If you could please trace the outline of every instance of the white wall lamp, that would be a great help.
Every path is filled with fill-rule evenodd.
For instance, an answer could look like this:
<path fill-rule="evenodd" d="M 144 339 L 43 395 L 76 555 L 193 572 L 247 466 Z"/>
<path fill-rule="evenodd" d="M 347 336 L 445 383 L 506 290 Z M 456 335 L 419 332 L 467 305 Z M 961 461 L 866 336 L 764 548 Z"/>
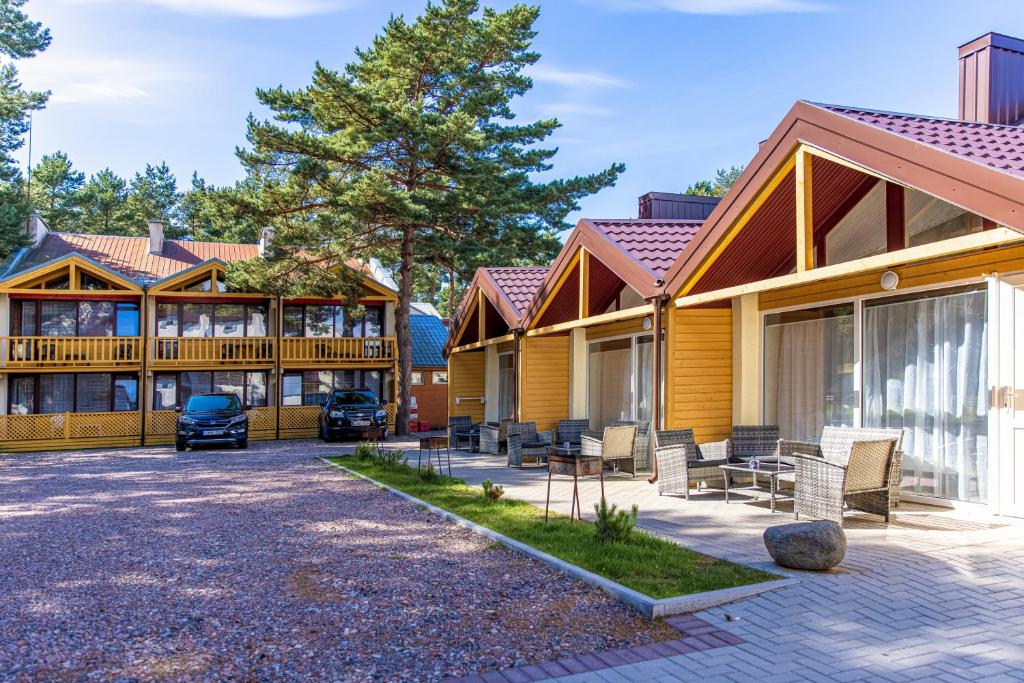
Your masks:
<path fill-rule="evenodd" d="M 886 291 L 891 291 L 896 289 L 899 283 L 899 277 L 897 273 L 893 271 L 886 271 L 881 275 L 880 282 L 881 288 Z"/>

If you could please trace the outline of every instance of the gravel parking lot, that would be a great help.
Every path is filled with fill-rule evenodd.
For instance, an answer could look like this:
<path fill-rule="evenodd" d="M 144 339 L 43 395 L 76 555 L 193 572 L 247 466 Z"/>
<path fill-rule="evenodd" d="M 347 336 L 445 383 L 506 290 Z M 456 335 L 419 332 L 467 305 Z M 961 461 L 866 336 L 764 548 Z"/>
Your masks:
<path fill-rule="evenodd" d="M 648 622 L 603 594 L 450 524 L 313 459 L 340 449 L 311 441 L 255 443 L 249 451 L 221 450 L 175 453 L 171 447 L 0 456 L 0 680 L 434 680 L 678 637 L 668 626 Z"/>

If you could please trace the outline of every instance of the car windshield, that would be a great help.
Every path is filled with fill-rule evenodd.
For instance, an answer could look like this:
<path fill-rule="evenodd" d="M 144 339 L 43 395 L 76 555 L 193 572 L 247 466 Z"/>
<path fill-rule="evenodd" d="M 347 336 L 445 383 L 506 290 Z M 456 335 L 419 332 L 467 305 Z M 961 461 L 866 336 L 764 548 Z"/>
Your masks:
<path fill-rule="evenodd" d="M 238 397 L 231 395 L 199 395 L 190 397 L 186 405 L 185 412 L 240 411 L 241 405 Z"/>
<path fill-rule="evenodd" d="M 347 391 L 335 394 L 332 399 L 332 406 L 377 405 L 377 401 L 375 397 L 372 393 L 368 392 Z"/>

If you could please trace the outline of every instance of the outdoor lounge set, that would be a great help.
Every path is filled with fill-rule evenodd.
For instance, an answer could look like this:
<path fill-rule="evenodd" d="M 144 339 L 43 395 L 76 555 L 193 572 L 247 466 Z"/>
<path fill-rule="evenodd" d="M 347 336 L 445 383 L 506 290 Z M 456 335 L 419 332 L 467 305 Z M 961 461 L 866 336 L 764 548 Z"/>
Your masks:
<path fill-rule="evenodd" d="M 778 425 L 733 426 L 731 438 L 716 442 L 697 444 L 693 429 L 655 430 L 653 454 L 657 462 L 659 494 L 683 494 L 688 501 L 692 489 L 699 491 L 701 484 L 723 488 L 728 502 L 730 488 L 737 483 L 767 481 L 770 487 L 771 510 L 775 510 L 776 495 L 791 490 L 796 518 L 802 515 L 841 523 L 846 508 L 877 514 L 889 520 L 890 511 L 899 505 L 903 430 L 825 426 L 818 443 L 781 439 Z M 553 431 L 538 431 L 536 423 L 505 421 L 475 425 L 469 416 L 452 416 L 449 426 L 449 439 L 456 448 L 467 442 L 470 449 L 489 454 L 505 453 L 507 466 L 523 467 L 527 463 L 544 465 L 551 452 L 601 458 L 605 466 L 632 475 L 653 470 L 650 422 L 614 422 L 600 432 L 589 431 L 589 419 L 561 420 Z"/>

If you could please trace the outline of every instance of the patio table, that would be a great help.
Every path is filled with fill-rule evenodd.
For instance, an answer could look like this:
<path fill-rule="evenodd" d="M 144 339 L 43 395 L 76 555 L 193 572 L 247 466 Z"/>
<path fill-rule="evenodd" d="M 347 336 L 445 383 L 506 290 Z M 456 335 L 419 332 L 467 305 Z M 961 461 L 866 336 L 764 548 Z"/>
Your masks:
<path fill-rule="evenodd" d="M 573 488 L 570 518 L 582 519 L 578 490 L 578 478 L 585 476 L 599 476 L 601 484 L 601 497 L 604 498 L 603 474 L 603 462 L 601 456 L 586 456 L 579 454 L 577 445 L 566 448 L 561 446 L 549 446 L 548 467 L 549 472 L 545 510 L 545 521 L 548 521 L 550 500 L 551 480 L 553 474 L 571 475 L 573 479 Z"/>
<path fill-rule="evenodd" d="M 747 489 L 758 489 L 758 475 L 763 475 L 768 478 L 770 491 L 770 508 L 773 514 L 776 510 L 776 503 L 778 492 L 778 485 L 779 475 L 792 473 L 796 470 L 794 466 L 784 463 L 753 461 L 726 464 L 718 466 L 724 472 L 725 492 L 725 501 L 728 505 L 731 474 L 736 473 L 752 476 L 753 485 Z M 756 462 L 756 467 L 751 465 Z"/>
<path fill-rule="evenodd" d="M 468 440 L 470 445 L 469 448 L 470 453 L 479 451 L 480 432 L 477 428 L 476 430 L 457 432 L 455 433 L 456 440 L 456 449 L 459 448 L 463 439 Z"/>

